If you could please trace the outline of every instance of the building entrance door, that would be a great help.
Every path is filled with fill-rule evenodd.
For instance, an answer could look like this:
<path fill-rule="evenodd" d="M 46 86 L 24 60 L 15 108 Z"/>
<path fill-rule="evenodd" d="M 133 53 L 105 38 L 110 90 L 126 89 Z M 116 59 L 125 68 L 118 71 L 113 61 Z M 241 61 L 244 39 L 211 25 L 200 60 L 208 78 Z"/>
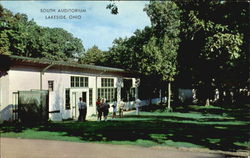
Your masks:
<path fill-rule="evenodd" d="M 77 120 L 79 115 L 79 111 L 78 106 L 79 98 L 82 97 L 83 101 L 87 103 L 87 92 L 85 91 L 73 91 L 72 94 L 72 104 L 73 106 L 72 111 L 72 115 L 73 119 Z"/>

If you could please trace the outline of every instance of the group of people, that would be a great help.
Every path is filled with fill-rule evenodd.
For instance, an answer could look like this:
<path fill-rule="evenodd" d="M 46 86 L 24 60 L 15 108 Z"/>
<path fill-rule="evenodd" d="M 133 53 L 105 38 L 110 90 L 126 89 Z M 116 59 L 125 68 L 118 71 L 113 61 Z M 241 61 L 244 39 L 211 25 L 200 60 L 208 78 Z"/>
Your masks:
<path fill-rule="evenodd" d="M 115 100 L 112 106 L 113 108 L 113 113 L 112 118 L 116 118 L 116 114 L 118 110 L 119 113 L 119 116 L 120 118 L 123 117 L 123 112 L 125 107 L 125 103 L 122 101 L 124 100 L 120 100 L 120 101 L 118 104 Z"/>
<path fill-rule="evenodd" d="M 104 98 L 98 98 L 96 103 L 97 113 L 97 120 L 101 121 L 102 119 L 102 115 L 104 118 L 104 122 L 105 120 L 106 122 L 109 111 L 110 106 L 108 103 L 110 102 Z M 117 111 L 119 112 L 119 116 L 120 118 L 123 117 L 123 112 L 125 107 L 125 103 L 121 99 L 118 104 L 115 100 L 115 98 L 112 106 L 113 110 L 112 119 L 113 117 L 113 119 L 117 117 L 116 115 Z M 80 97 L 79 100 L 78 104 L 79 114 L 78 121 L 85 121 L 86 119 L 87 109 L 87 105 L 85 101 Z M 136 115 L 139 115 L 139 109 L 141 102 L 139 99 L 136 99 L 135 104 L 136 111 Z"/>
<path fill-rule="evenodd" d="M 104 117 L 104 121 L 108 120 L 107 119 L 107 118 L 109 111 L 110 105 L 107 103 L 110 101 L 106 101 L 106 99 L 104 98 L 100 99 L 99 97 L 96 103 L 97 109 L 97 120 L 101 121 L 102 120 L 102 116 Z M 113 109 L 112 117 L 113 119 L 117 117 L 116 114 L 118 110 L 119 113 L 119 117 L 123 117 L 123 113 L 125 105 L 125 103 L 121 100 L 118 104 L 117 102 L 114 98 L 113 105 L 111 106 Z"/>
<path fill-rule="evenodd" d="M 99 97 L 96 103 L 97 113 L 98 113 L 97 116 L 97 120 L 101 121 L 102 119 L 102 115 L 104 118 L 104 122 L 105 120 L 106 122 L 109 111 L 110 106 L 106 100 L 105 98 L 100 99 Z"/>

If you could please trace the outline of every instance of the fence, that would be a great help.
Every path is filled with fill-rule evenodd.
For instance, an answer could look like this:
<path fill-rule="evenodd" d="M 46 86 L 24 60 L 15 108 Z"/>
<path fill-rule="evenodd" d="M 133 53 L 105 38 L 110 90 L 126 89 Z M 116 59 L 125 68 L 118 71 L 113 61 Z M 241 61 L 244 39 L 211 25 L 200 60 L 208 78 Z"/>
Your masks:
<path fill-rule="evenodd" d="M 43 91 L 35 90 L 33 91 L 19 91 L 18 94 L 18 116 L 21 122 L 26 123 L 34 123 L 43 122 L 48 120 L 48 96 L 48 91 L 42 90 Z"/>

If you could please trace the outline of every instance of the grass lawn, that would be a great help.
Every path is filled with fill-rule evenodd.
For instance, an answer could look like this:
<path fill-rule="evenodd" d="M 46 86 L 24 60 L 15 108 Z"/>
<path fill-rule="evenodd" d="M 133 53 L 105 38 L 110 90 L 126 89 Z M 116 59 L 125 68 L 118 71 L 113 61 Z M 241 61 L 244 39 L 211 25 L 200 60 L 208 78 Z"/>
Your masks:
<path fill-rule="evenodd" d="M 228 111 L 217 107 L 199 108 L 195 106 L 190 106 L 191 112 L 182 112 L 180 109 L 179 112 L 162 112 L 158 111 L 150 112 L 142 112 L 138 118 L 133 111 L 123 118 L 119 118 L 105 122 L 90 121 L 84 122 L 76 122 L 72 121 L 56 122 L 49 123 L 45 125 L 39 125 L 30 127 L 28 126 L 1 124 L 1 137 L 29 138 L 36 139 L 44 139 L 59 140 L 81 142 L 91 142 L 106 143 L 131 145 L 152 146 L 158 145 L 163 146 L 184 147 L 207 148 L 213 150 L 232 151 L 245 150 L 249 150 L 249 120 L 248 116 L 238 118 L 238 115 L 234 115 Z M 222 110 L 225 112 L 215 114 L 214 110 Z M 211 114 L 209 110 L 214 111 Z"/>

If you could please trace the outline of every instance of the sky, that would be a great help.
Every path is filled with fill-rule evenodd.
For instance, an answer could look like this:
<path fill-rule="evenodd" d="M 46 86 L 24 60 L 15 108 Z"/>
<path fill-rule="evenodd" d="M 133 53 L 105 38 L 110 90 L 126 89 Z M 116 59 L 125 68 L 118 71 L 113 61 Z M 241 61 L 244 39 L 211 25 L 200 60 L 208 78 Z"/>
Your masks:
<path fill-rule="evenodd" d="M 116 2 L 119 10 L 119 15 L 114 15 L 109 12 L 111 11 L 105 8 L 111 2 L 107 1 L 0 1 L 3 7 L 8 9 L 14 13 L 23 13 L 28 15 L 30 21 L 32 18 L 38 25 L 52 28 L 57 27 L 63 28 L 74 35 L 74 37 L 80 38 L 82 41 L 85 49 L 91 48 L 93 45 L 97 45 L 102 51 L 108 50 L 109 47 L 112 47 L 112 43 L 114 39 L 121 37 L 130 37 L 136 29 L 142 29 L 146 26 L 150 26 L 150 20 L 146 13 L 142 10 L 149 1 L 120 1 Z M 58 9 L 79 9 L 83 12 L 58 12 Z M 67 19 L 53 19 L 49 17 L 54 16 L 65 16 Z M 73 16 L 80 18 L 78 19 L 69 19 Z M 52 12 L 47 10 L 52 9 Z"/>

